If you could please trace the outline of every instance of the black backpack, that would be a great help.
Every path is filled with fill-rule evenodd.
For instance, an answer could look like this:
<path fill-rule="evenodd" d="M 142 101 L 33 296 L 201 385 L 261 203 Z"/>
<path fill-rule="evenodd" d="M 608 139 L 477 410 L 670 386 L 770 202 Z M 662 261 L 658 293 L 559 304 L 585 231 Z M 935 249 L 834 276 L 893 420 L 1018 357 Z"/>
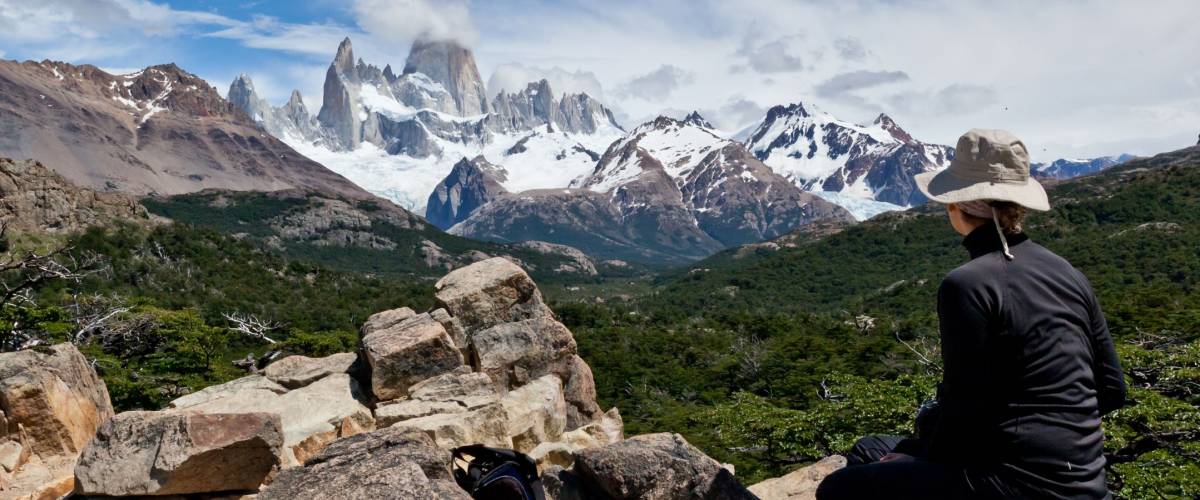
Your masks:
<path fill-rule="evenodd" d="M 535 462 L 527 456 L 512 450 L 490 448 L 479 445 L 471 445 L 452 449 L 452 465 L 455 481 L 476 500 L 544 500 L 545 496 Z"/>

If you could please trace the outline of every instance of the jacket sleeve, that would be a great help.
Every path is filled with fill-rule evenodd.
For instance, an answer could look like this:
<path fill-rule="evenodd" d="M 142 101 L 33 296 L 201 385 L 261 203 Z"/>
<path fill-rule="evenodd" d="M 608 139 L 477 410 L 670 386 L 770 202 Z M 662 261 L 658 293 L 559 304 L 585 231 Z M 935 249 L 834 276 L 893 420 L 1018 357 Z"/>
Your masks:
<path fill-rule="evenodd" d="M 1091 285 L 1083 278 L 1088 302 L 1090 331 L 1089 336 L 1093 355 L 1092 370 L 1095 381 L 1100 414 L 1104 415 L 1124 406 L 1127 390 L 1121 366 L 1105 318 Z"/>
<path fill-rule="evenodd" d="M 939 387 L 940 416 L 935 427 L 930 445 L 930 456 L 955 456 L 966 458 L 971 452 L 965 449 L 977 433 L 973 426 L 986 420 L 987 410 L 983 396 L 989 394 L 990 382 L 985 342 L 989 332 L 990 298 L 984 290 L 966 285 L 967 281 L 952 274 L 941 283 L 938 295 L 938 310 L 943 366 L 943 380 Z"/>

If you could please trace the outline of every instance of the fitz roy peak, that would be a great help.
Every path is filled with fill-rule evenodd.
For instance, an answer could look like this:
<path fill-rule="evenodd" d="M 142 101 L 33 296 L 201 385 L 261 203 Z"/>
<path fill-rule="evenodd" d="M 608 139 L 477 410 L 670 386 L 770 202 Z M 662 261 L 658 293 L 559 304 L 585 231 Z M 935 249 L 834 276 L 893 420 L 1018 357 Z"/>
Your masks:
<path fill-rule="evenodd" d="M 547 81 L 530 82 L 524 90 L 499 93 L 488 100 L 471 50 L 449 40 L 416 40 L 400 73 L 387 64 L 382 69 L 356 58 L 349 38 L 340 43 L 326 73 L 321 107 L 315 118 L 308 115 L 296 93 L 296 103 L 272 110 L 255 97 L 234 100 L 266 129 L 305 154 L 363 186 L 410 209 L 418 209 L 459 160 L 481 156 L 508 171 L 506 189 L 516 191 L 538 188 L 566 187 L 575 178 L 589 173 L 603 149 L 624 133 L 609 110 L 587 94 L 556 94 Z M 252 94 L 252 84 L 241 76 L 231 84 L 230 96 Z"/>

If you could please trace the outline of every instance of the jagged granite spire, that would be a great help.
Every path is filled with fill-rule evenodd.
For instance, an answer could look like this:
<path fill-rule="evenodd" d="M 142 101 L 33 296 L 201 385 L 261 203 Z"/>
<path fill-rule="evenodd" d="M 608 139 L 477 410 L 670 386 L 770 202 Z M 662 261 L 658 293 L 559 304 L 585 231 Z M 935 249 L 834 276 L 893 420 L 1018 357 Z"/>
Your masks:
<path fill-rule="evenodd" d="M 323 104 L 318 116 L 319 123 L 333 133 L 338 145 L 345 149 L 353 149 L 361 140 L 361 130 L 357 107 L 358 99 L 358 80 L 355 68 L 351 42 L 348 36 L 340 43 L 336 54 L 327 71 L 323 89 Z"/>

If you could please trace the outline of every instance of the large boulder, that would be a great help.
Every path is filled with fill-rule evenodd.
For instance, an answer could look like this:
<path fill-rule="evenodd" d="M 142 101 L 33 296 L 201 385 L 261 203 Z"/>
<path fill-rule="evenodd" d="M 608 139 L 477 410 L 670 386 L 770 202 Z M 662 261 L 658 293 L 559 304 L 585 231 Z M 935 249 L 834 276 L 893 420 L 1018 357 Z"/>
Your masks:
<path fill-rule="evenodd" d="M 278 414 L 281 419 L 284 438 L 284 466 L 296 465 L 328 443 L 340 437 L 345 437 L 374 428 L 374 419 L 369 408 L 362 403 L 365 397 L 356 380 L 344 373 L 334 373 L 300 388 L 279 394 L 263 389 L 264 385 L 258 376 L 250 376 L 223 385 L 234 388 L 208 388 L 210 398 L 201 399 L 191 395 L 173 401 L 169 406 L 174 409 L 196 411 L 207 413 L 249 413 L 264 412 Z"/>
<path fill-rule="evenodd" d="M 50 347 L 0 354 L 0 498 L 57 498 L 64 489 L 69 492 L 73 483 L 72 472 L 77 458 L 99 427 L 114 415 L 105 384 L 98 377 L 82 354 L 72 344 L 58 344 Z"/>
<path fill-rule="evenodd" d="M 536 285 L 524 270 L 507 259 L 496 257 L 472 264 L 449 273 L 435 284 L 437 302 L 454 317 L 459 319 L 468 331 L 489 327 L 502 323 L 544 316 L 552 318 L 552 312 L 545 304 Z"/>
<path fill-rule="evenodd" d="M 73 345 L 64 343 L 52 346 L 47 351 L 29 350 L 0 354 L 0 423 L 0 442 L 17 442 L 44 459 L 56 456 L 77 456 L 101 424 L 114 415 L 106 386 L 83 356 Z"/>
<path fill-rule="evenodd" d="M 574 472 L 588 491 L 602 492 L 612 498 L 656 500 L 679 499 L 752 499 L 757 498 L 742 486 L 727 469 L 688 443 L 679 434 L 662 433 L 636 436 L 617 443 L 581 451 L 576 455 Z"/>
<path fill-rule="evenodd" d="M 816 489 L 825 477 L 842 468 L 846 465 L 846 457 L 839 455 L 833 455 L 806 467 L 801 468 L 781 477 L 766 480 L 751 486 L 747 489 L 763 500 L 814 500 L 816 496 Z"/>
<path fill-rule="evenodd" d="M 233 491 L 254 491 L 280 464 L 279 453 L 284 440 L 279 415 L 263 413 L 213 414 L 138 411 L 121 413 L 102 426 L 82 454 L 75 469 L 76 492 L 80 494 L 117 496 L 185 494 Z"/>
<path fill-rule="evenodd" d="M 429 436 L 413 429 L 393 427 L 338 440 L 310 459 L 301 467 L 284 470 L 274 478 L 273 482 L 259 494 L 258 500 L 329 499 L 419 498 L 467 499 L 471 498 L 455 484 L 450 472 L 450 454 L 438 448 Z"/>
<path fill-rule="evenodd" d="M 553 317 L 540 316 L 535 318 L 500 324 L 471 334 L 471 359 L 477 370 L 486 373 L 504 390 L 518 387 L 546 374 L 554 373 L 565 382 L 565 397 L 568 403 L 568 428 L 575 428 L 596 420 L 602 413 L 596 401 L 595 385 L 590 368 L 577 354 L 577 345 L 570 331 Z"/>
<path fill-rule="evenodd" d="M 263 373 L 268 379 L 286 388 L 293 389 L 305 386 L 317 380 L 336 373 L 348 373 L 357 359 L 357 355 L 353 353 L 340 353 L 321 358 L 314 358 L 298 355 L 289 356 L 274 362 L 267 366 Z"/>
<path fill-rule="evenodd" d="M 372 333 L 392 327 L 404 320 L 416 315 L 415 311 L 407 307 L 402 307 L 373 314 L 365 321 L 361 329 L 362 337 Z"/>
<path fill-rule="evenodd" d="M 385 329 L 372 332 L 362 338 L 362 351 L 370 369 L 371 390 L 377 400 L 385 401 L 407 396 L 409 387 L 425 379 L 451 371 L 464 364 L 463 356 L 445 327 L 427 313 L 411 317 Z"/>

